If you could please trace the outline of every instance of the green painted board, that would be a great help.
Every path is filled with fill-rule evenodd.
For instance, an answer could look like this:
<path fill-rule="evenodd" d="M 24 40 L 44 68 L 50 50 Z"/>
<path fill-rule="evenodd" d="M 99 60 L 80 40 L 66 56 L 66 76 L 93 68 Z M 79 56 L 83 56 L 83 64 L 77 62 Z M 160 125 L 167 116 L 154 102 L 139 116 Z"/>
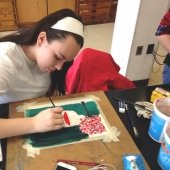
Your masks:
<path fill-rule="evenodd" d="M 80 141 L 89 138 L 89 135 L 85 133 L 84 132 L 83 134 L 78 125 L 70 127 L 65 127 L 59 130 L 52 131 L 43 133 L 36 133 L 27 135 L 26 138 L 27 143 L 31 144 L 33 147 L 40 148 L 55 146 L 60 145 L 67 144 Z M 72 103 L 72 102 L 69 104 L 64 104 L 60 105 L 60 102 L 58 106 L 63 107 L 63 109 L 69 111 L 69 110 L 74 111 L 79 115 L 82 115 L 87 116 L 87 113 L 84 107 L 81 103 L 82 102 Z M 101 110 L 100 110 L 98 105 L 97 105 L 96 101 L 86 101 L 85 104 L 87 110 L 90 115 L 91 116 L 100 115 Z M 38 107 L 37 105 L 37 108 L 28 108 L 25 113 L 26 118 L 27 117 L 31 117 L 34 116 L 44 109 L 50 108 L 50 106 Z"/>

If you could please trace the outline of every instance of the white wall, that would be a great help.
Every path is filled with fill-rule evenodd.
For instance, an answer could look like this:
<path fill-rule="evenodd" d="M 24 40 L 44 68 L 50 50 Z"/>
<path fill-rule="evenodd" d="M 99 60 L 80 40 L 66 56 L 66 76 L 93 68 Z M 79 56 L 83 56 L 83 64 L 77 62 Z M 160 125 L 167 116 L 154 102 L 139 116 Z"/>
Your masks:
<path fill-rule="evenodd" d="M 125 76 L 132 80 L 141 80 L 148 79 L 152 68 L 153 58 L 152 54 L 146 54 L 147 48 L 149 44 L 155 44 L 155 49 L 157 45 L 157 41 L 155 36 L 155 32 L 160 21 L 167 9 L 169 4 L 169 0 L 119 0 L 118 3 L 117 11 L 114 29 L 112 42 L 111 49 L 111 54 L 116 62 L 120 65 L 121 68 L 120 73 Z M 137 46 L 143 46 L 143 50 L 141 55 L 136 55 Z"/>

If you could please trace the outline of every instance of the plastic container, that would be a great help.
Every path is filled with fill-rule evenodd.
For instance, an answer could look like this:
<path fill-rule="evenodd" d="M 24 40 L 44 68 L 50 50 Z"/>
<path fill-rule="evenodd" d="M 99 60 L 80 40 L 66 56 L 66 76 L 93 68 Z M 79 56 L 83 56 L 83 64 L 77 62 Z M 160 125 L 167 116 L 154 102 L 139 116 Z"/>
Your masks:
<path fill-rule="evenodd" d="M 164 170 L 170 170 L 170 125 L 169 123 L 164 131 L 164 137 L 162 141 L 160 149 L 158 154 L 158 158 L 157 160 L 160 167 Z"/>
<path fill-rule="evenodd" d="M 168 123 L 170 123 L 170 97 L 165 97 L 167 98 L 160 98 L 154 101 L 154 109 L 152 115 L 148 132 L 151 138 L 156 141 L 161 143 L 163 138 L 163 132 Z"/>

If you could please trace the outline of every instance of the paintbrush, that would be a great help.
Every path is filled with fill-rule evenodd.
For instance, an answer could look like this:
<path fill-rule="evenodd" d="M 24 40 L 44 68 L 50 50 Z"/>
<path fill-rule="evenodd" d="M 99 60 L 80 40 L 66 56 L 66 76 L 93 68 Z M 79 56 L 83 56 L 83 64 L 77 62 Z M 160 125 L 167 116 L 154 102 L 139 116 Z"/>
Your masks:
<path fill-rule="evenodd" d="M 49 98 L 54 108 L 55 107 L 56 107 L 54 103 L 51 98 L 50 96 Z"/>
<path fill-rule="evenodd" d="M 0 162 L 3 161 L 2 149 L 1 142 L 0 140 Z"/>
<path fill-rule="evenodd" d="M 129 109 L 128 110 L 128 106 L 126 103 L 125 108 L 126 112 L 129 119 L 131 125 L 133 129 L 134 134 L 136 138 L 139 137 L 139 134 L 135 125 L 133 118 Z"/>
<path fill-rule="evenodd" d="M 88 117 L 90 117 L 91 116 L 87 109 L 84 101 L 81 102 L 81 103 L 83 106 L 85 110 Z"/>

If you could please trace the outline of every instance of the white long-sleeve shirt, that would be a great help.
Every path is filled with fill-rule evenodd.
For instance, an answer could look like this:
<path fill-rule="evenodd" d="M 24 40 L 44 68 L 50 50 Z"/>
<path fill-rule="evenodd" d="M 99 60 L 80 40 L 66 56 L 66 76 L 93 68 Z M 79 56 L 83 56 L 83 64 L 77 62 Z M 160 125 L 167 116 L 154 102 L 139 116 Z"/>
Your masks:
<path fill-rule="evenodd" d="M 7 42 L 3 42 L 1 43 L 0 44 L 0 104 L 18 101 L 20 101 L 32 98 L 39 97 L 43 96 L 47 91 L 49 87 L 50 83 L 50 74 L 48 73 L 42 72 L 38 67 L 36 63 L 29 60 L 27 56 L 25 54 L 20 45 L 16 45 L 15 43 Z"/>

